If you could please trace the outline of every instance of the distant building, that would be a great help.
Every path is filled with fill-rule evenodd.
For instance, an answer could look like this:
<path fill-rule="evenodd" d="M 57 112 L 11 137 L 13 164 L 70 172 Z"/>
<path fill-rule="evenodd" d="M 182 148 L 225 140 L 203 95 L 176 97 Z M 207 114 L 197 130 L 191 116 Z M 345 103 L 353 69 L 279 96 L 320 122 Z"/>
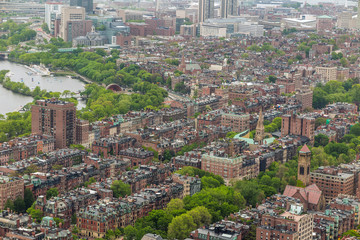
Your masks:
<path fill-rule="evenodd" d="M 45 5 L 45 22 L 47 25 L 49 29 L 51 34 L 53 35 L 55 31 L 55 20 L 59 17 L 60 17 L 62 5 L 61 3 L 53 2 L 46 2 Z"/>
<path fill-rule="evenodd" d="M 81 46 L 102 46 L 108 43 L 106 36 L 102 35 L 98 32 L 95 32 L 95 31 L 94 27 L 91 32 L 86 33 L 86 36 L 80 36 L 73 39 L 73 45 L 74 47 Z"/>
<path fill-rule="evenodd" d="M 300 200 L 300 201 L 304 206 L 304 211 L 310 211 L 308 210 L 317 211 L 321 211 L 325 209 L 325 198 L 321 190 L 314 184 L 311 185 L 304 188 L 288 185 L 286 187 L 284 191 L 283 195 L 288 197 L 292 197 Z"/>
<path fill-rule="evenodd" d="M 246 239 L 246 235 L 249 231 L 249 226 L 239 223 L 231 221 L 223 220 L 222 221 L 212 224 L 208 227 L 201 228 L 194 230 L 196 231 L 191 232 L 191 238 L 189 239 L 200 240 L 208 239 L 215 240 L 225 240 L 229 239 L 234 240 L 239 240 Z"/>
<path fill-rule="evenodd" d="M 300 204 L 293 204 L 290 206 L 290 210 L 278 215 L 274 214 L 263 214 L 261 221 L 261 225 L 256 230 L 256 240 L 273 239 L 273 236 L 276 236 L 276 239 L 280 239 L 295 240 L 299 239 L 304 240 L 312 240 L 313 228 L 313 215 L 304 213 L 303 206 Z"/>
<path fill-rule="evenodd" d="M 331 31 L 334 27 L 334 25 L 332 17 L 324 15 L 320 16 L 319 17 L 318 15 L 316 24 L 317 32 Z"/>
<path fill-rule="evenodd" d="M 24 179 L 15 177 L 0 176 L 0 209 L 4 209 L 6 201 L 9 199 L 13 201 L 15 201 L 15 199 L 19 197 L 23 198 L 24 196 Z"/>
<path fill-rule="evenodd" d="M 282 116 L 281 134 L 282 138 L 288 135 L 293 135 L 304 136 L 308 138 L 309 138 L 312 142 L 314 137 L 315 123 L 315 118 L 305 115 L 297 115 L 293 113 L 294 114 L 287 114 Z"/>
<path fill-rule="evenodd" d="M 180 28 L 180 35 L 183 36 L 196 36 L 196 26 L 194 25 L 181 25 Z"/>
<path fill-rule="evenodd" d="M 227 183 L 232 179 L 249 179 L 253 178 L 257 176 L 259 172 L 259 165 L 256 159 L 246 160 L 241 156 L 237 157 L 225 156 L 217 156 L 212 153 L 209 154 L 203 154 L 201 160 L 202 170 L 216 174 L 222 176 Z"/>
<path fill-rule="evenodd" d="M 198 17 L 199 23 L 201 23 L 205 21 L 207 19 L 214 18 L 214 0 L 199 0 L 199 12 Z"/>
<path fill-rule="evenodd" d="M 304 90 L 298 91 L 296 92 L 295 97 L 301 104 L 302 106 L 302 110 L 308 109 L 312 108 L 313 96 L 313 91 L 309 89 L 308 90 Z"/>
<path fill-rule="evenodd" d="M 190 196 L 194 195 L 195 194 L 201 190 L 201 179 L 197 177 L 192 177 L 181 175 L 176 173 L 172 175 L 173 182 L 181 184 L 184 186 L 183 195 L 183 197 Z"/>
<path fill-rule="evenodd" d="M 75 38 L 80 36 L 84 36 L 89 32 L 91 31 L 92 24 L 92 20 L 85 20 L 85 8 L 81 7 L 62 7 L 61 10 L 60 34 L 60 37 L 64 39 L 64 41 L 70 41 L 70 42 Z"/>
<path fill-rule="evenodd" d="M 338 28 L 349 29 L 356 29 L 357 27 L 357 20 L 358 20 L 355 16 L 352 11 L 345 11 L 341 12 L 337 19 L 337 26 Z"/>
<path fill-rule="evenodd" d="M 232 16 L 236 16 L 237 14 L 237 10 L 238 4 L 237 0 L 221 0 L 221 18 L 226 18 L 230 15 Z"/>
<path fill-rule="evenodd" d="M 316 67 L 315 69 L 316 75 L 317 73 L 320 77 L 320 79 L 326 82 L 333 80 L 337 80 L 337 67 Z"/>
<path fill-rule="evenodd" d="M 328 202 L 335 198 L 340 194 L 353 195 L 355 194 L 354 190 L 355 178 L 354 173 L 345 171 L 341 169 L 332 167 L 321 167 L 314 171 L 309 175 L 311 176 L 310 183 L 318 185 L 319 189 L 323 191 L 326 201 Z"/>
<path fill-rule="evenodd" d="M 93 0 L 70 0 L 70 6 L 76 6 L 85 8 L 86 13 L 90 14 L 93 13 Z"/>
<path fill-rule="evenodd" d="M 108 44 L 112 44 L 113 45 L 118 44 L 117 41 L 118 36 L 121 35 L 128 36 L 130 33 L 130 27 L 125 25 L 125 21 L 123 21 L 120 17 L 106 16 L 87 16 L 86 20 L 87 19 L 91 20 L 93 24 L 96 28 L 96 32 L 100 34 L 102 38 L 103 37 L 106 37 L 107 41 L 104 41 Z"/>
<path fill-rule="evenodd" d="M 301 16 L 301 18 L 282 18 L 281 21 L 281 29 L 290 29 L 294 28 L 298 30 L 311 31 L 316 30 L 316 19 L 311 17 L 307 18 L 307 16 Z"/>
<path fill-rule="evenodd" d="M 239 132 L 243 132 L 249 129 L 250 127 L 250 115 L 248 114 L 234 114 L 226 113 L 221 116 L 221 126 L 231 127 L 232 129 L 232 131 Z"/>
<path fill-rule="evenodd" d="M 77 119 L 76 122 L 76 144 L 80 144 L 86 147 L 90 147 L 89 136 L 89 130 L 90 124 L 89 126 L 89 122 L 90 121 Z"/>
<path fill-rule="evenodd" d="M 64 148 L 76 142 L 76 108 L 73 103 L 61 101 L 56 99 L 47 99 L 45 100 L 39 100 L 33 105 L 31 109 L 32 117 L 32 133 L 37 134 L 44 134 L 54 136 L 55 140 L 55 148 Z"/>

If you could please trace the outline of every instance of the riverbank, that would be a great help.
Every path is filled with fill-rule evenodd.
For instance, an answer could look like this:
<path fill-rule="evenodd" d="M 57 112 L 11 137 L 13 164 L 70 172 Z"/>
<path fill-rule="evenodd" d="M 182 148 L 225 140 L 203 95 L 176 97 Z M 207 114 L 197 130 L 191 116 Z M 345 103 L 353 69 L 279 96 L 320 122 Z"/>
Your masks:
<path fill-rule="evenodd" d="M 84 83 L 88 84 L 97 83 L 79 74 L 74 71 L 70 70 L 55 70 L 49 69 L 49 71 L 47 75 L 51 76 L 60 77 L 66 77 L 70 76 L 75 79 L 77 79 Z M 8 58 L 10 59 L 5 59 L 8 61 L 14 63 L 19 64 L 27 68 L 30 68 L 30 66 L 20 61 L 16 61 L 15 59 Z"/>
<path fill-rule="evenodd" d="M 71 76 L 71 77 L 79 80 L 83 82 L 84 83 L 89 84 L 96 83 L 94 82 L 89 79 L 88 79 L 85 77 L 73 71 L 63 71 L 59 70 L 61 71 L 55 71 L 50 73 L 54 76 Z"/>
<path fill-rule="evenodd" d="M 58 92 L 61 99 L 61 92 L 68 91 L 76 93 L 84 91 L 84 88 L 87 83 L 78 79 L 75 74 L 75 78 L 65 77 L 71 75 L 67 72 L 65 76 L 43 76 L 36 74 L 29 75 L 30 70 L 23 65 L 12 61 L 4 60 L 0 60 L 0 70 L 11 70 L 9 75 L 11 82 L 6 82 L 6 86 L 0 85 L 0 100 L 3 104 L 0 105 L 0 114 L 5 115 L 10 112 L 13 112 L 18 110 L 29 103 L 31 103 L 38 98 L 36 92 L 47 98 L 52 96 L 45 92 Z M 80 109 L 84 107 L 85 103 L 79 99 L 77 108 Z M 74 98 L 79 98 L 80 97 L 77 93 Z M 35 93 L 32 92 L 36 89 Z"/>

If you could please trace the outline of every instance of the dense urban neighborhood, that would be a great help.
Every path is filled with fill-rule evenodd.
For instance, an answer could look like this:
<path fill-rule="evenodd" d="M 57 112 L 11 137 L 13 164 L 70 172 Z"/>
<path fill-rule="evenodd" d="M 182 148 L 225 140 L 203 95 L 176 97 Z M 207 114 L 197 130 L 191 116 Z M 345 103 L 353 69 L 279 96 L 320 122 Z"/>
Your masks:
<path fill-rule="evenodd" d="M 360 238 L 360 1 L 339 1 L 203 0 L 50 0 L 0 0 L 0 240 L 111 240 L 115 239 L 134 240 L 353 240 Z"/>

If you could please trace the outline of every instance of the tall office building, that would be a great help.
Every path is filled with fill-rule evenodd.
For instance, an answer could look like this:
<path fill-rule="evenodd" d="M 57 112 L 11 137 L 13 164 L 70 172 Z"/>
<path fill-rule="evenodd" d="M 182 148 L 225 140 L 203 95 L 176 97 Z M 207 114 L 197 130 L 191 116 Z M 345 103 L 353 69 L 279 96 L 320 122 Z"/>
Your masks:
<path fill-rule="evenodd" d="M 238 3 L 237 0 L 221 0 L 221 18 L 227 18 L 229 15 L 236 16 L 238 15 L 237 12 Z"/>
<path fill-rule="evenodd" d="M 32 134 L 44 134 L 54 136 L 55 140 L 55 147 L 59 149 L 68 146 L 71 144 L 75 144 L 76 136 L 76 108 L 74 104 L 69 102 L 60 101 L 56 99 L 48 99 L 44 100 L 38 100 L 35 105 L 33 105 L 31 109 L 32 117 Z"/>
<path fill-rule="evenodd" d="M 51 34 L 54 34 L 55 25 L 55 21 L 57 18 L 61 13 L 61 9 L 63 5 L 60 3 L 54 2 L 49 2 L 45 3 L 45 22 L 48 26 L 49 30 L 50 30 Z"/>
<path fill-rule="evenodd" d="M 201 23 L 205 21 L 205 20 L 210 18 L 214 18 L 214 0 L 199 0 L 199 18 L 198 16 L 199 23 Z"/>
<path fill-rule="evenodd" d="M 93 0 L 70 0 L 70 6 L 75 6 L 84 7 L 86 12 L 86 13 L 90 14 L 93 13 Z"/>
<path fill-rule="evenodd" d="M 75 38 L 81 36 L 85 36 L 87 32 L 91 32 L 92 22 L 91 20 L 85 20 L 85 8 L 81 7 L 75 7 L 73 6 L 67 7 L 63 6 L 61 10 L 60 34 L 60 37 L 64 39 L 64 41 L 71 41 Z"/>

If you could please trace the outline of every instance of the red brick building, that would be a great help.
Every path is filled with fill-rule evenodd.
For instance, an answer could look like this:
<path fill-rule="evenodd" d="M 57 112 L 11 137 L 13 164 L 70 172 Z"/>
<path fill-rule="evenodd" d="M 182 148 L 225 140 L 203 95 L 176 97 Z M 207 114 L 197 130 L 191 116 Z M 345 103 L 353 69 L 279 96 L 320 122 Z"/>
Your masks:
<path fill-rule="evenodd" d="M 122 157 L 122 158 L 129 159 L 131 162 L 131 166 L 133 167 L 141 165 L 147 165 L 151 162 L 154 157 L 154 153 L 151 151 L 146 150 L 142 148 L 127 148 L 127 149 L 120 150 L 118 155 Z"/>
<path fill-rule="evenodd" d="M 305 214 L 301 212 L 300 214 L 296 213 L 296 212 L 300 206 L 296 205 L 295 204 L 294 208 L 279 215 L 272 214 L 266 214 L 262 215 L 261 222 L 261 226 L 256 229 L 256 240 L 275 239 L 280 239 L 295 240 L 299 239 L 304 240 L 312 240 L 313 222 L 313 218 L 312 214 Z"/>
<path fill-rule="evenodd" d="M 15 201 L 17 197 L 19 197 L 23 198 L 24 196 L 24 181 L 22 178 L 14 177 L 1 176 L 0 179 L 0 209 L 4 209 L 5 204 L 8 199 Z"/>
<path fill-rule="evenodd" d="M 320 211 L 325 209 L 325 199 L 323 194 L 321 190 L 314 184 L 311 185 L 304 188 L 288 185 L 286 187 L 283 194 L 285 196 L 292 197 L 300 200 L 300 201 L 303 205 L 305 211 L 310 210 Z"/>
<path fill-rule="evenodd" d="M 223 114 L 221 117 L 221 126 L 231 127 L 232 129 L 232 131 L 238 132 L 242 132 L 248 130 L 250 127 L 250 115 L 248 114 Z"/>
<path fill-rule="evenodd" d="M 354 173 L 348 172 L 338 168 L 330 167 L 321 167 L 316 170 L 310 174 L 310 181 L 312 184 L 316 184 L 319 188 L 324 194 L 326 201 L 328 202 L 335 198 L 340 194 L 353 195 L 355 194 L 354 189 L 355 179 Z"/>
<path fill-rule="evenodd" d="M 49 135 L 54 136 L 55 140 L 55 148 L 64 148 L 76 142 L 76 108 L 73 103 L 61 101 L 56 99 L 47 99 L 45 100 L 39 100 L 33 105 L 31 109 L 32 117 L 32 134 L 45 134 Z"/>
<path fill-rule="evenodd" d="M 294 114 L 287 114 L 282 116 L 281 136 L 284 137 L 288 135 L 294 135 L 305 136 L 309 138 L 311 142 L 313 142 L 315 126 L 315 118 L 305 115 L 297 115 L 293 113 Z"/>

